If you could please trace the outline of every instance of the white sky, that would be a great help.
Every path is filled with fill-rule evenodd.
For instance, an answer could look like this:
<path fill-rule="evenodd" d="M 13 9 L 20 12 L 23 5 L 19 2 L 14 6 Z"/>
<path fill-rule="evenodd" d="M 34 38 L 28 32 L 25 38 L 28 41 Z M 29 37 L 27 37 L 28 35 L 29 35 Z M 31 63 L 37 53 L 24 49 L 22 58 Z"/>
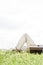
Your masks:
<path fill-rule="evenodd" d="M 0 0 L 0 49 L 7 49 L 14 48 L 18 42 L 20 38 L 24 33 L 28 33 L 28 34 L 33 40 L 35 44 L 39 44 L 43 45 L 43 0 Z"/>

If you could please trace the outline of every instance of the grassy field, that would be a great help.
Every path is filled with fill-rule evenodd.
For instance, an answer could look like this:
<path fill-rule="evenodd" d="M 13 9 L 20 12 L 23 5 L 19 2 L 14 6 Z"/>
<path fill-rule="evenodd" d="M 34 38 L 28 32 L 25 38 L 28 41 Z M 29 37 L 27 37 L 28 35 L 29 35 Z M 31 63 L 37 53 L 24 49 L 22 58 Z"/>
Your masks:
<path fill-rule="evenodd" d="M 39 55 L 40 54 L 32 54 L 25 52 L 19 52 L 21 53 L 14 51 L 0 51 L 0 65 L 43 65 L 43 54 Z"/>

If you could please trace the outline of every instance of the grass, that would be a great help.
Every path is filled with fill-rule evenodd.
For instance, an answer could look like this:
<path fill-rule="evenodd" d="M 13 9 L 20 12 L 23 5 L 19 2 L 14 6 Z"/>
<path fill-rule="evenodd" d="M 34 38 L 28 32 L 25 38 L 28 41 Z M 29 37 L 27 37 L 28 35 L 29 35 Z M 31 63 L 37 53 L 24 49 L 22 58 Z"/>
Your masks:
<path fill-rule="evenodd" d="M 40 54 L 32 54 L 25 52 L 19 52 L 21 53 L 14 51 L 0 51 L 0 65 L 43 65 L 43 54 L 38 55 Z"/>

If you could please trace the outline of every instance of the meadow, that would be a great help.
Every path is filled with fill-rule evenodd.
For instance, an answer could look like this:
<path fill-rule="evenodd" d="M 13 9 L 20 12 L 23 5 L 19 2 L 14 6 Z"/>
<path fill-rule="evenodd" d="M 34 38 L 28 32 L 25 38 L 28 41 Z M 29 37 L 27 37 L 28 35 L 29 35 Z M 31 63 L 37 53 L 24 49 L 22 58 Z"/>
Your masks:
<path fill-rule="evenodd" d="M 6 51 L 0 50 L 0 65 L 43 65 L 43 53 L 41 54 L 31 54 L 23 51 L 23 52 L 10 51 Z"/>

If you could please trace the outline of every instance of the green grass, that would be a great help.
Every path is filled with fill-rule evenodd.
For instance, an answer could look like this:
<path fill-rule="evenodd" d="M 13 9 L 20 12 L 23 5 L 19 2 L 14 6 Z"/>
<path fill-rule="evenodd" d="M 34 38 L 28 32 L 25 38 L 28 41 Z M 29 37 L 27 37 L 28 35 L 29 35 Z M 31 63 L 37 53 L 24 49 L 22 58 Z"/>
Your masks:
<path fill-rule="evenodd" d="M 0 65 L 43 65 L 43 54 L 39 55 L 40 54 L 32 54 L 25 52 L 19 52 L 21 53 L 14 51 L 0 51 Z"/>

